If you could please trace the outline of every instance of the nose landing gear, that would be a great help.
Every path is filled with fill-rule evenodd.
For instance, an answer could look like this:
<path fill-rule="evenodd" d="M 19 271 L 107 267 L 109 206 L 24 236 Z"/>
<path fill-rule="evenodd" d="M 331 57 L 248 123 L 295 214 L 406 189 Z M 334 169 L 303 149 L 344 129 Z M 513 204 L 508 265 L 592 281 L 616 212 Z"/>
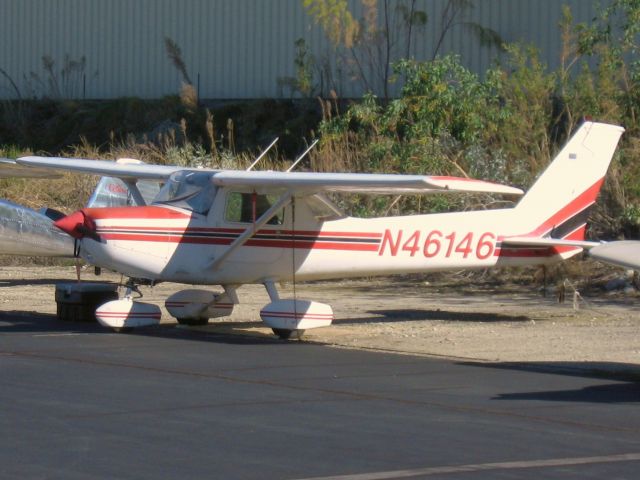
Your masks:
<path fill-rule="evenodd" d="M 124 297 L 118 300 L 114 300 L 101 305 L 96 310 L 96 318 L 101 325 L 108 327 L 119 333 L 131 331 L 135 327 L 151 326 L 159 324 L 161 317 L 161 312 L 159 307 L 153 304 L 136 301 L 133 300 L 132 295 L 133 292 L 137 293 L 141 299 L 142 294 L 133 280 L 129 280 L 126 285 L 126 291 Z"/>

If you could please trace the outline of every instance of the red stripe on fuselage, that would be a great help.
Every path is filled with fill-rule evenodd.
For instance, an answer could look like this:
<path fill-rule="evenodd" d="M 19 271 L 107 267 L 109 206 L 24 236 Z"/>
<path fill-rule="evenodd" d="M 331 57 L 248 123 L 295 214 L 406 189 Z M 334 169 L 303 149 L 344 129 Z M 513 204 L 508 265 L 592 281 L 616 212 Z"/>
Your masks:
<path fill-rule="evenodd" d="M 240 235 L 247 229 L 237 228 L 192 227 L 148 226 L 113 226 L 102 224 L 98 228 L 98 233 L 106 235 L 110 235 L 113 233 L 104 233 L 113 231 L 125 233 L 135 230 L 137 232 L 164 232 L 179 235 L 185 235 L 191 233 L 210 233 L 231 234 Z M 257 231 L 255 235 L 308 236 L 314 236 L 320 238 L 331 237 L 359 238 L 369 240 L 378 240 L 382 238 L 382 233 L 376 232 L 348 232 L 326 231 L 289 230 L 273 229 L 263 229 Z"/>
<path fill-rule="evenodd" d="M 123 318 L 153 318 L 157 319 L 161 318 L 161 313 L 143 313 L 121 312 L 103 312 L 97 311 L 95 314 L 102 317 Z"/>
<path fill-rule="evenodd" d="M 292 238 L 274 239 L 266 239 L 252 238 L 245 243 L 246 246 L 253 247 L 260 247 L 283 248 L 336 250 L 357 251 L 377 252 L 379 248 L 379 242 L 371 244 L 362 243 L 362 244 L 336 241 L 308 240 L 293 240 Z M 236 238 L 217 238 L 195 237 L 188 237 L 177 234 L 175 236 L 169 235 L 151 235 L 119 233 L 112 233 L 108 234 L 100 233 L 101 237 L 106 240 L 113 240 L 143 242 L 170 243 L 206 245 L 230 245 Z"/>
<path fill-rule="evenodd" d="M 326 250 L 366 251 L 371 252 L 377 252 L 379 249 L 379 244 L 364 244 L 332 242 L 322 242 L 302 240 L 293 241 L 289 239 L 285 240 L 262 240 L 257 239 L 247 241 L 246 245 L 260 247 L 285 248 L 291 249 L 292 248 L 315 250 L 321 249 Z"/>

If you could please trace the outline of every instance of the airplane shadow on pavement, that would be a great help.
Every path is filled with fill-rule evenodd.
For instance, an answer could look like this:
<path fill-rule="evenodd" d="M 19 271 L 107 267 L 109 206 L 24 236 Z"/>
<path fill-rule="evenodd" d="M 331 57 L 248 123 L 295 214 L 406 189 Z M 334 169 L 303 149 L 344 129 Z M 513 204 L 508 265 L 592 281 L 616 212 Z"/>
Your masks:
<path fill-rule="evenodd" d="M 506 400 L 511 401 L 515 400 L 534 401 L 563 402 L 598 403 L 612 404 L 617 403 L 640 403 L 640 383 L 636 382 L 629 382 L 627 383 L 617 383 L 587 386 L 579 389 L 569 390 L 545 391 L 501 394 L 493 398 L 495 400 Z"/>
<path fill-rule="evenodd" d="M 523 371 L 540 373 L 612 381 L 616 383 L 603 383 L 565 390 L 514 392 L 499 394 L 491 400 L 510 401 L 572 402 L 587 403 L 607 403 L 611 404 L 620 403 L 640 403 L 640 365 L 615 362 L 559 361 L 528 361 L 526 362 L 459 362 L 463 365 L 470 365 L 480 368 Z"/>
<path fill-rule="evenodd" d="M 64 322 L 59 320 L 55 314 L 48 314 L 32 311 L 17 311 L 0 311 L 0 335 L 4 333 L 31 333 L 54 332 L 66 332 L 70 333 L 83 332 L 83 333 L 105 331 L 98 324 L 90 322 Z"/>
<path fill-rule="evenodd" d="M 271 343 L 276 344 L 299 343 L 284 341 L 270 334 L 242 334 L 240 329 L 261 325 L 257 322 L 246 323 L 238 322 L 218 322 L 209 326 L 219 327 L 214 330 L 206 327 L 183 327 L 172 324 L 164 324 L 157 326 L 135 328 L 130 332 L 117 334 L 95 322 L 88 321 L 84 322 L 62 321 L 54 314 L 45 314 L 33 311 L 0 311 L 0 339 L 3 334 L 19 333 L 24 334 L 54 333 L 81 334 L 92 333 L 110 335 L 124 335 L 179 339 L 192 341 L 235 344 L 260 344 Z"/>
<path fill-rule="evenodd" d="M 34 285 L 49 285 L 54 286 L 61 282 L 60 278 L 33 278 L 29 279 L 0 279 L 0 288 L 5 287 L 14 287 Z M 87 283 L 98 283 L 96 282 L 84 282 Z M 70 279 L 69 282 L 73 282 Z"/>
<path fill-rule="evenodd" d="M 438 321 L 483 322 L 489 323 L 494 322 L 528 322 L 532 319 L 523 315 L 509 315 L 496 313 L 457 311 L 434 309 L 391 309 L 389 310 L 371 310 L 367 311 L 371 316 L 356 318 L 348 318 L 336 319 L 333 323 L 340 324 L 377 323 L 385 323 L 397 321 L 420 321 L 429 320 Z"/>

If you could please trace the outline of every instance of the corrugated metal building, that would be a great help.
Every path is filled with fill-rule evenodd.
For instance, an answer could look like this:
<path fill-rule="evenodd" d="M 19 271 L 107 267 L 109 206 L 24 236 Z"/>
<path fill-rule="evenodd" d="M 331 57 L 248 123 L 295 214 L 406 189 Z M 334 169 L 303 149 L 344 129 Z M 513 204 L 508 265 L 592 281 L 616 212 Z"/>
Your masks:
<path fill-rule="evenodd" d="M 200 98 L 229 99 L 291 96 L 277 79 L 294 76 L 295 41 L 302 37 L 317 59 L 327 58 L 334 62 L 336 55 L 321 29 L 303 7 L 302 0 L 0 0 L 0 98 L 51 96 L 78 98 L 112 98 L 124 96 L 152 98 L 178 93 L 182 78 L 167 56 L 163 39 L 168 36 L 180 46 L 191 80 L 198 85 Z M 476 0 L 464 19 L 495 30 L 507 42 L 522 41 L 538 45 L 547 64 L 556 65 L 560 44 L 559 22 L 563 3 L 570 6 L 576 22 L 588 21 L 596 15 L 596 2 L 589 0 Z M 458 52 L 465 65 L 477 72 L 484 72 L 498 54 L 495 48 L 482 46 L 475 36 L 460 25 L 451 28 L 439 52 Z M 440 19 L 448 0 L 416 0 L 418 8 L 428 12 L 429 18 L 425 32 L 414 37 L 411 52 L 418 59 L 430 59 L 440 31 Z M 362 83 L 353 80 L 345 73 L 336 76 L 336 85 L 342 98 L 362 95 Z M 360 0 L 349 0 L 355 16 L 362 15 Z M 82 59 L 84 63 L 61 72 L 64 66 Z M 53 61 L 50 72 L 43 63 L 45 56 Z"/>

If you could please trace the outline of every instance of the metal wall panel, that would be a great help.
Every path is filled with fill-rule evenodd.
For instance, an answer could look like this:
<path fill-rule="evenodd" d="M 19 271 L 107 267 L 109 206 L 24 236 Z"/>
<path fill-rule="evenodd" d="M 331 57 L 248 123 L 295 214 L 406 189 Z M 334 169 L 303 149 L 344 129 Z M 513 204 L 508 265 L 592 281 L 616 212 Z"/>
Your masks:
<path fill-rule="evenodd" d="M 318 60 L 327 59 L 337 73 L 336 54 L 320 29 L 305 11 L 300 0 L 0 0 L 0 98 L 14 98 L 18 96 L 9 79 L 15 83 L 23 97 L 60 96 L 78 98 L 112 98 L 126 96 L 152 98 L 178 93 L 182 78 L 167 57 L 163 39 L 168 36 L 180 46 L 193 83 L 198 83 L 201 97 L 222 99 L 290 96 L 291 91 L 278 85 L 278 78 L 295 75 L 294 60 L 294 41 L 303 37 Z M 588 21 L 596 15 L 594 0 L 476 0 L 466 19 L 497 30 L 505 40 L 531 42 L 540 48 L 543 59 L 552 67 L 557 66 L 560 41 L 558 25 L 563 4 L 570 5 L 576 21 Z M 481 46 L 476 37 L 459 24 L 451 29 L 444 41 L 440 53 L 455 52 L 460 54 L 464 64 L 476 72 L 483 72 L 499 55 L 498 49 Z M 438 23 L 448 0 L 417 0 L 418 8 L 429 11 L 429 21 L 424 33 L 414 37 L 412 53 L 417 59 L 431 59 L 440 29 Z M 363 87 L 343 68 L 342 75 L 335 75 L 340 96 L 361 96 Z M 86 59 L 84 72 L 65 76 L 61 72 L 66 57 L 73 60 Z M 53 76 L 44 70 L 42 59 L 46 54 L 55 61 Z M 350 0 L 352 11 L 362 16 L 360 0 Z"/>

